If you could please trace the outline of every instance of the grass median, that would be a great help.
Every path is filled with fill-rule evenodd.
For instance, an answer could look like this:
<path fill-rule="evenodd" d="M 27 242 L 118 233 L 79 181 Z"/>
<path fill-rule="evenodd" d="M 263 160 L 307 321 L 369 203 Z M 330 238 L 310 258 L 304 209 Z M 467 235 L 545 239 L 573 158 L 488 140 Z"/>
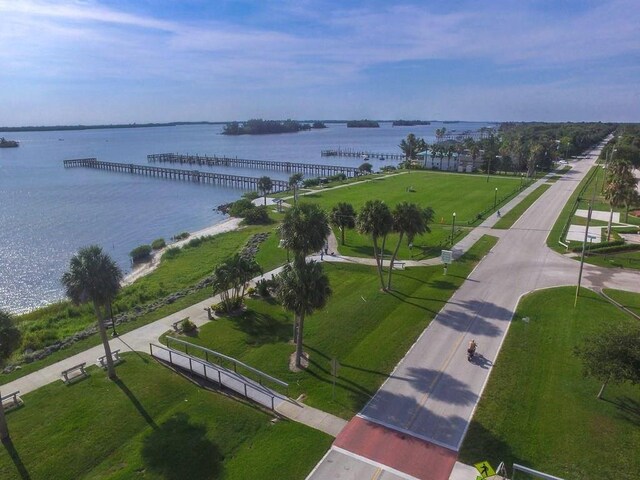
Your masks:
<path fill-rule="evenodd" d="M 544 184 L 538 187 L 506 214 L 502 216 L 500 220 L 492 227 L 496 229 L 509 229 L 531 205 L 550 188 L 550 185 Z"/>
<path fill-rule="evenodd" d="M 509 466 L 515 462 L 567 479 L 599 479 L 610 474 L 620 479 L 635 479 L 640 468 L 640 428 L 640 386 L 624 385 L 608 386 L 602 400 L 595 399 L 601 385 L 597 380 L 583 377 L 581 363 L 572 350 L 587 337 L 617 324 L 637 321 L 594 292 L 583 290 L 574 310 L 573 305 L 575 289 L 571 286 L 534 292 L 522 299 L 473 419 L 460 453 L 460 460 L 469 464 L 488 459 L 494 466 L 504 460 Z"/>
<path fill-rule="evenodd" d="M 144 355 L 126 354 L 124 363 L 117 367 L 119 378 L 116 382 L 109 381 L 102 370 L 92 366 L 89 377 L 69 387 L 57 381 L 24 396 L 25 406 L 6 414 L 13 444 L 0 445 L 0 478 L 7 480 L 24 478 L 62 480 L 72 478 L 99 479 L 127 479 L 131 478 L 168 479 L 187 478 L 191 480 L 263 478 L 298 479 L 305 477 L 329 447 L 332 438 L 320 432 L 286 420 L 273 423 L 271 415 L 249 405 L 203 389 Z"/>

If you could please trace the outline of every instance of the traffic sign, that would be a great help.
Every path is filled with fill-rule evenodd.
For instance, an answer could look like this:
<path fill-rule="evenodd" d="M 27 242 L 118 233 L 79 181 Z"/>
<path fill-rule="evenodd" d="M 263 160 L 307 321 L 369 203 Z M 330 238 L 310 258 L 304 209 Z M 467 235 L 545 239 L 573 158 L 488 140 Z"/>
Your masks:
<path fill-rule="evenodd" d="M 488 461 L 484 461 L 474 464 L 474 467 L 478 470 L 482 477 L 483 478 L 485 478 L 493 476 L 496 474 L 494 470 L 491 466 Z"/>
<path fill-rule="evenodd" d="M 450 250 L 442 250 L 441 253 L 441 259 L 444 264 L 448 264 L 452 263 L 452 253 L 454 253 Z"/>

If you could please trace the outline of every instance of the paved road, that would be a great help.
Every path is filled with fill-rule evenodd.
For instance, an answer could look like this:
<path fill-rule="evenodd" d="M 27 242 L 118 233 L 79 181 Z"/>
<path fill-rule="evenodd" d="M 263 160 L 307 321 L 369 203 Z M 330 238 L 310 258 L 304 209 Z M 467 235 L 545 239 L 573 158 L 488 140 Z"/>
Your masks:
<path fill-rule="evenodd" d="M 546 239 L 559 214 L 579 182 L 595 162 L 599 153 L 599 149 L 575 164 L 573 169 L 555 184 L 507 231 L 500 235 L 501 239 L 431 323 L 380 389 L 352 423 L 357 421 L 359 432 L 346 438 L 347 432 L 354 430 L 348 426 L 338 437 L 334 445 L 353 454 L 349 459 L 360 458 L 363 476 L 356 478 L 373 478 L 365 474 L 365 469 L 373 465 L 386 465 L 417 478 L 445 480 L 451 471 L 445 475 L 437 468 L 445 457 L 433 454 L 430 467 L 416 471 L 416 460 L 408 460 L 405 465 L 391 465 L 385 454 L 388 442 L 386 430 L 403 434 L 406 441 L 394 445 L 394 455 L 400 457 L 416 438 L 455 454 L 459 449 L 509 326 L 510 321 L 521 296 L 536 289 L 577 283 L 579 263 L 547 248 Z M 586 265 L 582 285 L 594 288 L 605 286 L 640 292 L 640 277 L 637 272 L 614 271 Z M 308 479 L 342 479 L 342 465 L 338 460 L 329 464 L 324 461 Z M 466 346 L 473 337 L 479 344 L 477 360 L 471 363 L 466 360 Z M 363 437 L 367 439 L 367 446 L 361 445 Z"/>

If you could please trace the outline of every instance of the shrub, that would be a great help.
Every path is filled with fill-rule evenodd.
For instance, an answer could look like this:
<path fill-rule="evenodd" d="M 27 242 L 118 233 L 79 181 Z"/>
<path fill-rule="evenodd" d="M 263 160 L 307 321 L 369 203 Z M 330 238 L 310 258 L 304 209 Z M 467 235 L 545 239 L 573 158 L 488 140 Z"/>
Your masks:
<path fill-rule="evenodd" d="M 187 317 L 182 320 L 180 324 L 182 331 L 186 333 L 195 331 L 197 328 L 195 324 L 191 321 L 190 321 L 189 317 Z"/>
<path fill-rule="evenodd" d="M 249 296 L 254 296 L 256 293 L 256 289 L 252 287 L 251 287 L 247 289 L 246 294 Z"/>
<path fill-rule="evenodd" d="M 302 183 L 304 187 L 309 187 L 318 186 L 320 183 L 320 178 L 311 178 L 307 179 L 304 179 Z"/>
<path fill-rule="evenodd" d="M 163 257 L 167 259 L 171 259 L 177 257 L 181 250 L 180 248 L 176 247 L 169 247 L 165 252 L 163 256 Z"/>
<path fill-rule="evenodd" d="M 185 239 L 189 237 L 191 233 L 187 232 L 182 232 L 175 235 L 174 234 L 173 240 L 177 241 Z"/>
<path fill-rule="evenodd" d="M 140 245 L 132 250 L 129 254 L 133 261 L 134 262 L 138 262 L 147 259 L 151 253 L 152 249 L 151 245 Z"/>
<path fill-rule="evenodd" d="M 197 247 L 201 245 L 203 241 L 203 238 L 201 237 L 197 237 L 192 239 L 186 244 L 187 249 L 188 248 Z"/>
<path fill-rule="evenodd" d="M 254 200 L 260 197 L 259 193 L 256 191 L 248 191 L 250 192 L 245 192 L 241 197 L 250 201 Z"/>
<path fill-rule="evenodd" d="M 164 238 L 158 238 L 152 242 L 151 246 L 153 250 L 159 250 L 165 247 L 166 245 Z"/>
<path fill-rule="evenodd" d="M 271 221 L 268 214 L 267 210 L 265 206 L 261 206 L 257 207 L 253 206 L 253 208 L 249 210 L 245 211 L 243 222 L 245 224 L 251 225 L 262 224 L 267 224 Z"/>
<path fill-rule="evenodd" d="M 229 215 L 235 217 L 244 218 L 247 212 L 255 208 L 255 206 L 249 199 L 243 198 L 232 203 L 229 209 Z"/>
<path fill-rule="evenodd" d="M 396 171 L 397 169 L 395 166 L 391 165 L 387 165 L 380 168 L 380 171 L 385 172 L 389 172 Z"/>
<path fill-rule="evenodd" d="M 53 331 L 49 330 L 38 330 L 27 332 L 22 338 L 22 350 L 30 349 L 33 350 L 39 350 L 52 343 L 57 340 L 57 336 Z"/>
<path fill-rule="evenodd" d="M 256 291 L 258 295 L 264 298 L 267 298 L 271 297 L 271 290 L 274 286 L 274 280 L 268 280 L 263 278 L 256 283 Z"/>
<path fill-rule="evenodd" d="M 346 174 L 342 173 L 338 173 L 338 174 L 330 176 L 327 178 L 329 182 L 333 182 L 346 180 Z"/>
<path fill-rule="evenodd" d="M 621 246 L 625 244 L 625 240 L 613 240 L 615 241 L 593 243 L 587 246 L 590 251 L 599 250 L 609 249 L 611 247 L 616 247 Z M 580 246 L 572 247 L 571 250 L 576 253 L 580 253 L 582 250 L 582 242 L 580 242 Z"/>
<path fill-rule="evenodd" d="M 7 312 L 0 310 L 0 359 L 8 358 L 11 354 L 18 346 L 20 343 L 21 337 L 21 333 L 16 326 L 12 315 Z"/>

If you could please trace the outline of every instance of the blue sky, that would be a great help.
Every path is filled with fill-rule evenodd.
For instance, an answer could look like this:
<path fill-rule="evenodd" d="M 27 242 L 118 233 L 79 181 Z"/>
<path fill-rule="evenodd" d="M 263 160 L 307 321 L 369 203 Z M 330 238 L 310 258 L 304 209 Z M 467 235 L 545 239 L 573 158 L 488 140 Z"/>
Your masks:
<path fill-rule="evenodd" d="M 640 4 L 638 0 L 566 1 L 454 1 L 168 0 L 0 0 L 0 126 L 185 121 L 218 121 L 254 118 L 341 119 L 364 118 L 391 119 L 403 118 L 511 121 L 640 121 Z"/>

